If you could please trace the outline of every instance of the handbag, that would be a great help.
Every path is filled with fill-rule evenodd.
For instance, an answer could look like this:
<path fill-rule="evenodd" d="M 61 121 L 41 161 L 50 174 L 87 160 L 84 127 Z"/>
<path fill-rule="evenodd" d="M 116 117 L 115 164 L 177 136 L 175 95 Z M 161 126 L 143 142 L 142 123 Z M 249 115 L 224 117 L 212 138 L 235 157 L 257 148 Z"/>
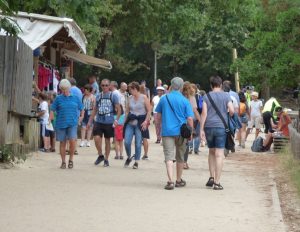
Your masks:
<path fill-rule="evenodd" d="M 228 119 L 228 124 L 227 123 L 226 123 L 224 118 L 215 104 L 209 93 L 207 93 L 207 96 L 211 104 L 220 118 L 223 123 L 225 127 L 226 136 L 226 140 L 225 147 L 226 149 L 232 151 L 230 152 L 235 152 L 235 145 L 234 138 L 234 134 L 229 128 L 229 116 Z"/>
<path fill-rule="evenodd" d="M 180 128 L 180 133 L 181 137 L 185 138 L 187 139 L 191 137 L 192 133 L 192 129 L 185 123 L 183 123 Z M 167 94 L 166 97 L 168 103 L 172 110 L 174 114 L 178 120 L 180 123 L 180 121 L 171 104 L 169 100 Z"/>

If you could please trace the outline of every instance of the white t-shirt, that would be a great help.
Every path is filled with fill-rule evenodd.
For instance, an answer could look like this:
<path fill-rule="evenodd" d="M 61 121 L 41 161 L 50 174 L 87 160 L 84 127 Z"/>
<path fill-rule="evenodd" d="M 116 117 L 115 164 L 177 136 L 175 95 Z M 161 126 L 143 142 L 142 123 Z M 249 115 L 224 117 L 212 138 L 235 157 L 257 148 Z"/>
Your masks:
<path fill-rule="evenodd" d="M 49 112 L 48 105 L 47 101 L 42 101 L 44 102 L 41 102 L 38 108 L 39 110 L 39 112 L 44 111 L 46 112 L 41 116 L 40 117 L 41 121 L 39 122 L 42 124 L 47 124 L 49 119 Z"/>
<path fill-rule="evenodd" d="M 158 104 L 160 100 L 160 97 L 157 95 L 153 97 L 152 101 L 154 106 L 153 107 L 153 113 L 156 113 L 156 111 L 155 111 Z"/>
<path fill-rule="evenodd" d="M 128 99 L 128 93 L 126 92 L 122 93 L 119 89 L 118 92 L 120 105 L 122 105 L 124 113 L 126 110 L 126 106 Z"/>
<path fill-rule="evenodd" d="M 261 116 L 261 112 L 260 110 L 262 106 L 263 106 L 262 101 L 259 100 L 255 101 L 252 100 L 250 103 L 251 115 L 251 117 L 256 117 Z"/>

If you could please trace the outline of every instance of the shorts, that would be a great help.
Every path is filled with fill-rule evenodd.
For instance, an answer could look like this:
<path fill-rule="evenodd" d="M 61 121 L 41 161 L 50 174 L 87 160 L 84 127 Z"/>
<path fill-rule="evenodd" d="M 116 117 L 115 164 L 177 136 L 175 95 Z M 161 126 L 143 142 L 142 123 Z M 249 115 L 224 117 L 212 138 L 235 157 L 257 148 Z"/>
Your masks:
<path fill-rule="evenodd" d="M 204 128 L 208 148 L 221 148 L 219 149 L 225 148 L 226 138 L 227 134 L 226 136 L 225 128 L 217 127 L 212 127 L 210 128 Z"/>
<path fill-rule="evenodd" d="M 114 137 L 114 131 L 113 124 L 104 124 L 96 122 L 95 123 L 93 129 L 93 136 L 98 136 L 103 137 L 103 134 L 105 138 L 110 138 Z"/>
<path fill-rule="evenodd" d="M 165 162 L 170 161 L 176 161 L 179 163 L 183 163 L 184 161 L 184 155 L 186 148 L 187 139 L 183 138 L 180 136 L 174 136 L 170 137 L 162 137 L 162 141 L 164 154 L 165 158 Z M 176 147 L 176 152 L 174 152 L 174 148 Z"/>
<path fill-rule="evenodd" d="M 63 142 L 69 140 L 77 139 L 77 125 L 73 126 L 72 126 L 65 128 L 56 128 L 56 141 Z"/>
<path fill-rule="evenodd" d="M 50 131 L 46 129 L 46 124 L 40 124 L 40 132 L 42 137 L 50 137 Z"/>
<path fill-rule="evenodd" d="M 116 141 L 122 141 L 124 139 L 123 136 L 123 130 L 124 126 L 122 125 L 117 125 L 114 129 L 115 137 Z"/>
<path fill-rule="evenodd" d="M 248 123 L 248 119 L 247 115 L 244 115 L 239 117 L 241 123 L 243 124 L 247 124 Z"/>
<path fill-rule="evenodd" d="M 87 128 L 86 127 L 88 123 L 89 122 L 82 121 L 81 123 L 81 127 L 83 128 Z M 93 121 L 90 125 L 90 128 L 92 128 L 94 124 L 94 123 Z"/>
<path fill-rule="evenodd" d="M 261 129 L 261 117 L 259 116 L 255 116 L 257 117 L 251 117 L 250 121 L 248 123 L 248 128 L 256 127 L 254 128 L 258 129 Z"/>

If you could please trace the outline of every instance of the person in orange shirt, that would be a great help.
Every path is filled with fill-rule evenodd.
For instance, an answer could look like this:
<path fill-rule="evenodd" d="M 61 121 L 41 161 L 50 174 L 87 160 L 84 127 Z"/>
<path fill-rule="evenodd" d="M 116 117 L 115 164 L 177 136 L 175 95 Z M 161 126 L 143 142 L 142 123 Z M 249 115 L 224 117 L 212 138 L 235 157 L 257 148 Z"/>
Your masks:
<path fill-rule="evenodd" d="M 280 133 L 283 137 L 289 137 L 289 133 L 288 126 L 291 122 L 291 119 L 287 113 L 282 110 L 284 109 L 280 106 L 279 106 L 275 108 L 275 112 L 277 116 L 279 119 L 278 123 L 276 127 L 277 127 L 276 131 Z M 274 133 L 268 133 L 266 136 L 266 138 L 263 143 L 263 146 L 264 150 L 269 150 L 273 141 Z"/>
<path fill-rule="evenodd" d="M 278 127 L 277 131 L 282 132 L 282 135 L 288 137 L 289 137 L 289 133 L 288 126 L 291 122 L 291 118 L 289 116 L 286 112 L 284 112 L 282 107 L 277 107 L 276 109 L 275 107 L 275 112 L 276 112 L 279 119 L 278 126 Z"/>

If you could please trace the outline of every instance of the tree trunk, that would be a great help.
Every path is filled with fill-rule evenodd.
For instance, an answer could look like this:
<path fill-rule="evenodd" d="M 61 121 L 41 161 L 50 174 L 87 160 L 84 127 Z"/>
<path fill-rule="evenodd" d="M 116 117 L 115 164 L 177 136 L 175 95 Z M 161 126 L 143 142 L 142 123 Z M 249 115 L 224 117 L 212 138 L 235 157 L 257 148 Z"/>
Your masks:
<path fill-rule="evenodd" d="M 263 98 L 265 102 L 270 98 L 270 87 L 267 79 L 264 79 L 263 83 L 262 83 L 261 98 Z"/>

